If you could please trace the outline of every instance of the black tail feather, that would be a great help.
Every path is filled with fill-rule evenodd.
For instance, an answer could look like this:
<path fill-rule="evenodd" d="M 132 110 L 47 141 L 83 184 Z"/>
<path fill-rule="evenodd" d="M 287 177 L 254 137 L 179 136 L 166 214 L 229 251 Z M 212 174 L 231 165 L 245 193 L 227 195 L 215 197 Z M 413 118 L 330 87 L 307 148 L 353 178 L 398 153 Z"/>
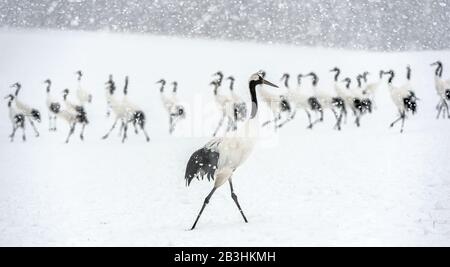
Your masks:
<path fill-rule="evenodd" d="M 194 178 L 200 179 L 204 179 L 205 175 L 208 181 L 214 180 L 214 175 L 217 168 L 218 161 L 219 157 L 219 153 L 204 147 L 203 147 L 192 154 L 188 162 L 186 169 L 185 175 L 186 185 L 189 186 L 191 182 Z"/>

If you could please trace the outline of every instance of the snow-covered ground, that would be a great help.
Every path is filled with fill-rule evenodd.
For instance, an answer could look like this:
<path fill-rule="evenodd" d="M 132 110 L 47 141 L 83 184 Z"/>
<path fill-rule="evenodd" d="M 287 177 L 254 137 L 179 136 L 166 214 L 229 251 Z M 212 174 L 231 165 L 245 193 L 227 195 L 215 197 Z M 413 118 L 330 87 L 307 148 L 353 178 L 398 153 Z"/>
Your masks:
<path fill-rule="evenodd" d="M 73 245 L 216 246 L 391 245 L 450 245 L 450 120 L 435 120 L 436 97 L 431 62 L 440 59 L 449 64 L 450 51 L 394 53 L 374 53 L 288 46 L 99 33 L 0 30 L 0 92 L 2 97 L 11 92 L 9 85 L 17 81 L 23 84 L 21 99 L 39 108 L 44 120 L 39 126 L 42 136 L 36 139 L 28 127 L 28 142 L 22 143 L 19 134 L 13 144 L 7 138 L 11 130 L 5 100 L 0 108 L 0 246 L 39 246 Z M 301 111 L 295 120 L 275 134 L 269 129 L 263 130 L 260 144 L 246 163 L 234 175 L 234 186 L 250 223 L 244 223 L 231 198 L 228 186 L 219 189 L 212 199 L 195 231 L 188 231 L 212 185 L 205 181 L 195 181 L 186 189 L 184 178 L 185 167 L 190 154 L 207 141 L 219 117 L 213 102 L 212 89 L 208 84 L 214 71 L 221 70 L 237 78 L 237 91 L 248 100 L 247 82 L 249 75 L 261 69 L 267 70 L 267 80 L 278 83 L 283 72 L 294 74 L 316 70 L 320 78 L 319 85 L 332 93 L 332 75 L 327 71 L 336 65 L 341 67 L 345 76 L 368 70 L 375 74 L 380 69 L 394 68 L 398 72 L 394 84 L 404 83 L 406 64 L 411 64 L 413 71 L 412 83 L 420 99 L 418 114 L 407 121 L 404 135 L 387 127 L 396 115 L 385 84 L 379 90 L 377 97 L 378 110 L 362 119 L 362 127 L 358 129 L 349 121 L 340 132 L 332 130 L 332 115 L 327 112 L 325 121 L 312 131 L 306 129 L 306 117 Z M 76 134 L 68 145 L 63 143 L 69 127 L 59 120 L 57 133 L 48 133 L 44 79 L 53 79 L 53 95 L 58 98 L 64 88 L 76 88 L 74 71 L 84 70 L 83 84 L 94 96 L 93 104 L 87 108 L 92 123 L 86 128 L 86 142 L 81 142 Z M 146 144 L 143 137 L 131 133 L 127 144 L 121 144 L 116 132 L 106 141 L 99 139 L 111 125 L 111 119 L 106 119 L 104 85 L 111 72 L 121 89 L 124 75 L 130 75 L 130 96 L 147 114 L 151 142 Z M 172 137 L 167 134 L 168 123 L 155 82 L 161 78 L 179 81 L 179 97 L 187 105 L 188 119 L 181 123 Z M 260 120 L 270 118 L 267 107 L 261 105 Z"/>

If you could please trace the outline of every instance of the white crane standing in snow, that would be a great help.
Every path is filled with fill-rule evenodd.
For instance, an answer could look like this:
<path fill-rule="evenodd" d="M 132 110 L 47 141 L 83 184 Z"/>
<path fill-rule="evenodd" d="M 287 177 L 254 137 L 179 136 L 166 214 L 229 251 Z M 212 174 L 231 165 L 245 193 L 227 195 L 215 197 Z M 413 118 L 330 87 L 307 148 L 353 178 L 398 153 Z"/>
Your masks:
<path fill-rule="evenodd" d="M 68 113 L 73 114 L 75 114 L 76 118 L 76 123 L 73 124 L 73 128 L 75 128 L 75 124 L 78 123 L 82 125 L 82 129 L 80 133 L 80 139 L 84 141 L 84 133 L 86 125 L 90 122 L 89 121 L 87 115 L 83 106 L 79 104 L 76 104 L 67 99 L 67 98 L 69 94 L 69 89 L 64 89 L 63 92 L 63 101 L 65 105 L 65 109 Z"/>
<path fill-rule="evenodd" d="M 237 128 L 237 124 L 239 121 L 243 121 L 246 119 L 247 113 L 247 109 L 245 101 L 238 95 L 236 93 L 234 89 L 234 86 L 235 80 L 233 76 L 226 77 L 230 82 L 229 86 L 233 108 L 233 116 L 234 114 L 233 121 L 233 128 L 235 129 Z"/>
<path fill-rule="evenodd" d="M 391 99 L 397 108 L 399 113 L 399 118 L 390 124 L 391 129 L 397 122 L 402 121 L 400 132 L 401 134 L 403 131 L 405 119 L 407 118 L 407 113 L 410 112 L 414 115 L 417 111 L 417 101 L 418 99 L 410 84 L 410 69 L 408 65 L 407 83 L 402 86 L 397 87 L 392 84 L 393 79 L 395 75 L 393 70 L 388 71 L 382 73 L 390 75 L 388 79 L 388 84 L 390 91 Z"/>
<path fill-rule="evenodd" d="M 445 117 L 445 112 L 447 112 L 447 117 L 450 118 L 449 104 L 450 100 L 450 79 L 446 80 L 442 79 L 443 66 L 442 62 L 438 61 L 435 62 L 430 65 L 433 66 L 437 66 L 435 72 L 435 88 L 438 95 L 440 99 L 438 104 L 436 107 L 437 111 L 438 111 L 437 115 L 437 119 L 438 119 L 442 111 L 443 117 Z"/>
<path fill-rule="evenodd" d="M 21 84 L 17 82 L 10 87 L 17 89 L 15 91 L 14 97 L 14 101 L 17 109 L 23 113 L 28 120 L 34 131 L 36 137 L 39 137 L 39 132 L 36 127 L 33 121 L 35 121 L 39 123 L 41 122 L 41 116 L 39 110 L 35 108 L 33 108 L 24 103 L 18 99 L 19 93 L 21 89 Z"/>
<path fill-rule="evenodd" d="M 177 92 L 178 84 L 176 81 L 172 82 L 173 87 L 171 100 L 171 104 L 169 110 L 169 133 L 172 134 L 175 129 L 176 125 L 178 122 L 186 117 L 186 114 L 184 106 L 180 103 L 177 97 Z"/>
<path fill-rule="evenodd" d="M 322 89 L 319 89 L 317 86 L 319 79 L 317 75 L 313 72 L 310 72 L 307 76 L 312 76 L 312 83 L 314 95 L 314 98 L 311 98 L 311 107 L 314 108 L 314 107 L 319 111 L 320 115 L 320 121 L 323 121 L 323 113 L 325 109 L 331 110 L 335 117 L 336 121 L 334 128 L 341 131 L 341 122 L 343 117 L 346 110 L 344 99 L 343 99 L 338 96 L 333 96 L 329 94 Z M 319 104 L 317 106 L 316 100 Z"/>
<path fill-rule="evenodd" d="M 340 68 L 336 67 L 329 71 L 334 73 L 334 88 L 336 95 L 344 101 L 344 103 L 342 111 L 344 121 L 346 124 L 348 112 L 347 111 L 347 107 L 348 107 L 352 108 L 353 104 L 353 97 L 350 92 L 350 91 L 341 87 L 339 83 L 339 77 L 341 73 L 341 72 Z"/>
<path fill-rule="evenodd" d="M 347 89 L 351 98 L 351 102 L 350 107 L 355 117 L 355 123 L 358 128 L 361 124 L 361 117 L 368 112 L 372 112 L 372 104 L 371 100 L 363 95 L 361 87 L 362 84 L 360 79 L 364 79 L 362 75 L 358 75 L 356 79 L 358 84 L 356 88 L 350 88 L 351 83 L 351 79 L 347 77 L 343 81 L 346 85 L 346 89 Z"/>
<path fill-rule="evenodd" d="M 127 75 L 125 78 L 125 83 L 123 92 L 124 96 L 122 101 L 122 105 L 125 112 L 125 118 L 122 125 L 123 127 L 123 136 L 122 143 L 127 139 L 127 135 L 128 125 L 130 122 L 134 126 L 136 134 L 138 133 L 137 129 L 137 125 L 144 134 L 146 141 L 149 142 L 150 138 L 145 129 L 146 119 L 145 112 L 136 105 L 128 100 L 128 83 L 129 79 Z"/>
<path fill-rule="evenodd" d="M 77 88 L 76 93 L 78 100 L 80 103 L 80 104 L 84 106 L 87 103 L 91 103 L 92 101 L 92 95 L 86 91 L 86 89 L 82 87 L 81 82 L 81 81 L 83 74 L 81 70 L 80 70 L 76 72 L 77 78 Z"/>
<path fill-rule="evenodd" d="M 106 99 L 110 109 L 114 115 L 114 121 L 112 126 L 108 132 L 102 137 L 102 139 L 106 139 L 108 138 L 110 133 L 114 130 L 116 126 L 119 121 L 121 122 L 121 126 L 119 136 L 122 136 L 121 131 L 122 133 L 122 128 L 124 127 L 126 116 L 126 112 L 121 102 L 114 95 L 116 88 L 115 82 L 113 80 L 113 76 L 109 74 L 109 80 L 105 83 L 106 85 L 105 89 L 106 91 Z"/>
<path fill-rule="evenodd" d="M 46 100 L 46 105 L 48 110 L 49 122 L 49 131 L 56 131 L 57 129 L 56 125 L 57 117 L 58 114 L 61 110 L 61 106 L 60 102 L 54 99 L 51 95 L 51 87 L 52 83 L 50 79 L 48 79 L 43 82 L 46 84 L 46 95 L 47 93 Z M 52 123 L 53 120 L 53 125 Z"/>
<path fill-rule="evenodd" d="M 164 91 L 166 83 L 166 79 L 161 79 L 155 83 L 160 84 L 160 90 L 159 88 L 160 93 L 160 97 L 164 107 L 169 117 L 169 133 L 171 134 L 174 128 L 173 123 L 172 109 L 175 104 L 174 94 L 170 95 L 172 96 L 167 96 Z"/>
<path fill-rule="evenodd" d="M 292 105 L 291 109 L 291 113 L 288 119 L 282 123 L 277 126 L 280 128 L 290 121 L 294 119 L 296 115 L 297 109 L 302 109 L 306 112 L 309 122 L 309 123 L 307 128 L 312 129 L 313 125 L 311 119 L 311 115 L 310 111 L 312 110 L 308 100 L 311 96 L 305 93 L 302 89 L 302 85 L 301 80 L 303 76 L 302 74 L 297 74 L 297 88 L 298 89 L 294 90 L 289 87 L 285 87 L 287 88 L 287 95 L 288 100 Z M 288 74 L 284 74 L 282 79 L 288 79 Z"/>
<path fill-rule="evenodd" d="M 272 113 L 273 117 L 273 120 L 269 120 L 263 123 L 262 126 L 266 126 L 272 123 L 274 124 L 274 130 L 276 131 L 280 125 L 283 125 L 289 121 L 290 121 L 291 113 L 292 109 L 291 104 L 288 99 L 287 95 L 279 94 L 275 94 L 264 88 L 262 88 L 258 91 L 260 91 L 263 102 L 266 104 Z M 284 78 L 284 84 L 283 82 L 285 88 L 289 88 L 289 74 L 283 74 L 282 81 Z M 286 118 L 282 123 L 278 123 L 282 118 L 282 114 L 286 114 Z"/>
<path fill-rule="evenodd" d="M 214 187 L 205 199 L 201 209 L 191 229 L 194 229 L 198 221 L 210 199 L 216 190 L 226 182 L 230 182 L 231 196 L 238 208 L 246 224 L 248 221 L 239 203 L 232 184 L 232 175 L 237 168 L 242 165 L 252 152 L 255 142 L 255 137 L 251 134 L 259 128 L 258 117 L 258 104 L 256 90 L 256 86 L 264 84 L 275 87 L 277 86 L 265 80 L 262 73 L 256 73 L 251 76 L 249 82 L 249 89 L 252 103 L 252 107 L 250 117 L 246 122 L 243 128 L 239 129 L 243 131 L 234 132 L 232 136 L 227 136 L 219 138 L 214 138 L 204 146 L 192 154 L 187 164 L 185 175 L 186 184 L 188 187 L 194 178 L 200 179 L 205 177 L 209 180 L 214 180 Z"/>
<path fill-rule="evenodd" d="M 14 101 L 15 96 L 11 94 L 7 96 L 6 95 L 5 99 L 9 99 L 7 106 L 8 104 L 9 113 L 9 117 L 12 124 L 13 130 L 11 134 L 9 136 L 12 143 L 14 140 L 15 134 L 18 128 L 21 128 L 23 133 L 22 138 L 22 139 L 25 143 L 26 139 L 25 130 L 25 114 L 12 106 L 12 102 Z"/>
<path fill-rule="evenodd" d="M 217 78 L 209 84 L 214 87 L 214 96 L 216 104 L 218 108 L 221 113 L 221 118 L 213 134 L 215 137 L 222 126 L 226 118 L 227 120 L 227 127 L 226 132 L 233 128 L 234 122 L 233 123 L 234 116 L 233 103 L 232 98 L 228 96 L 220 93 L 220 89 L 222 85 L 224 75 L 221 71 L 217 71 L 213 76 L 217 76 Z"/>

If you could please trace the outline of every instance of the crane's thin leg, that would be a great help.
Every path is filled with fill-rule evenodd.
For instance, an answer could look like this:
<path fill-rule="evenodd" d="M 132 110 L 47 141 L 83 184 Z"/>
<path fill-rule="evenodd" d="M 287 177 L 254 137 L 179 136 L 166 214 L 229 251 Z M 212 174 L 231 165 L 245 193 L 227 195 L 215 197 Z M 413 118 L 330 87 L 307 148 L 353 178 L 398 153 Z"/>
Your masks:
<path fill-rule="evenodd" d="M 446 100 L 443 100 L 444 106 L 445 104 L 445 109 L 447 113 L 447 118 L 450 118 L 450 115 L 449 106 Z M 445 114 L 444 117 L 445 119 Z"/>
<path fill-rule="evenodd" d="M 357 126 L 358 127 L 360 127 L 360 121 L 361 115 L 359 112 L 356 116 L 355 123 Z"/>
<path fill-rule="evenodd" d="M 246 224 L 247 222 L 248 224 L 248 221 L 245 215 L 244 214 L 243 210 L 242 210 L 237 198 L 237 196 L 234 192 L 232 181 L 230 178 L 229 181 L 231 192 L 231 196 L 234 201 L 236 204 Z"/>
<path fill-rule="evenodd" d="M 120 138 L 123 134 L 123 131 L 125 123 L 123 119 L 121 119 L 121 124 L 119 129 L 119 133 L 118 135 Z"/>
<path fill-rule="evenodd" d="M 334 129 L 338 129 L 339 131 L 341 130 L 340 123 L 340 119 L 342 115 L 342 112 L 339 116 L 338 114 L 333 108 L 331 109 L 335 117 L 336 121 L 334 128 Z"/>
<path fill-rule="evenodd" d="M 215 131 L 214 132 L 213 137 L 214 137 L 216 136 L 224 121 L 225 117 L 225 113 L 223 113 L 218 125 Z"/>
<path fill-rule="evenodd" d="M 281 112 L 277 114 L 279 115 L 277 116 L 275 116 L 274 119 L 274 131 L 276 132 L 277 130 L 277 126 L 278 122 L 281 118 Z"/>
<path fill-rule="evenodd" d="M 306 108 L 305 111 L 307 115 L 309 123 L 308 127 L 306 128 L 311 129 L 313 128 L 312 120 L 311 119 L 311 115 L 310 113 Z"/>
<path fill-rule="evenodd" d="M 402 114 L 404 113 L 400 112 L 400 116 L 394 121 L 390 124 L 391 129 L 395 124 L 401 120 L 402 120 Z"/>
<path fill-rule="evenodd" d="M 15 134 L 18 127 L 19 126 L 15 125 L 13 126 L 13 130 L 9 137 L 10 137 L 10 141 L 13 142 L 14 140 Z"/>
<path fill-rule="evenodd" d="M 80 135 L 80 138 L 83 142 L 84 138 L 84 132 L 86 124 L 87 123 L 83 123 L 82 128 Z"/>
<path fill-rule="evenodd" d="M 172 114 L 170 114 L 169 117 L 169 134 L 173 134 L 172 133 L 174 130 L 174 122 Z"/>
<path fill-rule="evenodd" d="M 296 110 L 294 110 L 291 114 L 284 122 L 280 123 L 277 127 L 280 128 L 290 121 L 294 119 L 296 115 Z"/>
<path fill-rule="evenodd" d="M 405 110 L 401 115 L 402 121 L 400 133 L 403 133 L 404 125 L 406 117 L 406 115 Z"/>
<path fill-rule="evenodd" d="M 436 108 L 438 112 L 436 118 L 437 119 L 439 119 L 441 111 L 442 111 L 443 107 L 443 103 L 442 99 L 441 99 L 438 104 Z"/>
<path fill-rule="evenodd" d="M 32 127 L 35 133 L 35 136 L 38 137 L 39 137 L 39 133 L 35 125 L 31 119 L 29 119 L 30 124 Z"/>
<path fill-rule="evenodd" d="M 57 117 L 55 114 L 53 120 L 54 121 L 53 126 L 54 124 L 53 131 L 57 131 Z"/>
<path fill-rule="evenodd" d="M 124 143 L 127 138 L 128 123 L 130 122 L 125 122 L 123 128 L 124 126 L 123 133 L 122 143 Z"/>
<path fill-rule="evenodd" d="M 50 112 L 48 116 L 49 120 L 49 131 L 53 131 L 52 124 L 51 126 L 52 119 L 52 115 L 51 117 Z"/>
<path fill-rule="evenodd" d="M 102 139 L 106 139 L 110 136 L 108 135 L 113 131 L 116 126 L 117 122 L 118 122 L 119 118 L 116 118 L 112 126 L 108 132 L 102 137 Z"/>
<path fill-rule="evenodd" d="M 190 230 L 193 230 L 195 227 L 199 219 L 202 214 L 202 213 L 206 206 L 209 202 L 210 199 L 216 190 L 218 188 L 214 187 L 205 199 L 201 209 L 193 225 Z"/>
<path fill-rule="evenodd" d="M 136 123 L 137 122 L 133 122 L 133 124 L 136 136 L 138 133 L 138 129 Z"/>
<path fill-rule="evenodd" d="M 65 143 L 68 143 L 71 136 L 74 132 L 75 131 L 75 127 L 76 123 L 75 122 L 71 125 L 69 133 L 66 139 Z"/>
<path fill-rule="evenodd" d="M 320 112 L 320 117 L 315 120 L 315 121 L 311 123 L 311 127 L 310 128 L 319 122 L 323 121 L 323 112 L 322 110 L 318 111 Z"/>
<path fill-rule="evenodd" d="M 24 121 L 21 127 L 22 129 L 22 139 L 24 143 L 26 140 L 25 125 L 25 121 Z"/>
<path fill-rule="evenodd" d="M 143 124 L 140 124 L 141 129 L 143 132 L 145 136 L 147 142 L 151 141 L 150 140 L 150 138 L 147 133 L 145 129 Z"/>

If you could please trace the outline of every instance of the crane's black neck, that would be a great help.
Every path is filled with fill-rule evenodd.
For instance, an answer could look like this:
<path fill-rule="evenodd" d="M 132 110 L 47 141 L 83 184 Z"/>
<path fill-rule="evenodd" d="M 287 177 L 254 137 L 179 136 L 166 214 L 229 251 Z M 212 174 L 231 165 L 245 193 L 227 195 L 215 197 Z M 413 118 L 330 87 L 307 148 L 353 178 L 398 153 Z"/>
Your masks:
<path fill-rule="evenodd" d="M 110 95 L 113 95 L 116 89 L 115 84 L 113 80 L 110 80 L 109 83 L 109 91 Z"/>
<path fill-rule="evenodd" d="M 218 93 L 218 88 L 219 86 L 217 82 L 214 82 L 210 84 L 214 86 L 214 88 L 213 92 L 216 97 Z"/>
<path fill-rule="evenodd" d="M 391 84 L 395 75 L 394 72 L 390 72 L 388 73 L 390 76 L 388 80 L 388 84 Z"/>
<path fill-rule="evenodd" d="M 334 81 L 337 82 L 338 82 L 338 79 L 341 71 L 339 70 L 341 69 L 336 68 L 335 71 Z"/>
<path fill-rule="evenodd" d="M 51 83 L 49 82 L 47 83 L 46 92 L 49 93 L 50 93 Z"/>
<path fill-rule="evenodd" d="M 346 85 L 346 88 L 349 89 L 350 88 L 351 80 L 350 79 L 346 79 L 345 81 Z"/>
<path fill-rule="evenodd" d="M 232 92 L 234 89 L 234 79 L 230 79 L 230 87 L 229 87 Z"/>
<path fill-rule="evenodd" d="M 161 81 L 160 84 L 161 82 L 160 93 L 162 93 L 164 92 L 165 82 L 165 81 Z"/>
<path fill-rule="evenodd" d="M 407 80 L 410 81 L 411 77 L 411 67 L 409 66 L 407 66 Z"/>
<path fill-rule="evenodd" d="M 250 119 L 253 119 L 256 115 L 258 111 L 258 104 L 256 92 L 256 86 L 262 82 L 258 81 L 253 81 L 253 80 L 249 82 L 249 88 L 251 97 L 252 107 L 251 111 L 251 115 Z"/>
<path fill-rule="evenodd" d="M 174 83 L 173 86 L 173 93 L 176 93 L 177 91 L 177 83 Z"/>
<path fill-rule="evenodd" d="M 21 87 L 22 86 L 18 85 L 15 92 L 15 97 L 17 97 L 21 89 Z"/>
<path fill-rule="evenodd" d="M 128 77 L 126 77 L 125 80 L 124 91 L 124 95 L 127 95 L 128 91 Z"/>
<path fill-rule="evenodd" d="M 316 87 L 318 82 L 318 78 L 317 75 L 312 75 L 312 84 L 315 88 Z"/>
<path fill-rule="evenodd" d="M 362 82 L 361 84 L 361 80 L 362 76 L 360 75 L 358 75 L 356 79 L 357 79 L 357 82 L 358 88 L 361 88 Z"/>
<path fill-rule="evenodd" d="M 283 77 L 284 81 L 284 86 L 287 88 L 289 88 L 289 77 L 291 77 L 287 74 L 286 73 Z"/>
<path fill-rule="evenodd" d="M 436 70 L 435 75 L 439 77 L 440 78 L 442 78 L 443 67 L 441 63 Z"/>

